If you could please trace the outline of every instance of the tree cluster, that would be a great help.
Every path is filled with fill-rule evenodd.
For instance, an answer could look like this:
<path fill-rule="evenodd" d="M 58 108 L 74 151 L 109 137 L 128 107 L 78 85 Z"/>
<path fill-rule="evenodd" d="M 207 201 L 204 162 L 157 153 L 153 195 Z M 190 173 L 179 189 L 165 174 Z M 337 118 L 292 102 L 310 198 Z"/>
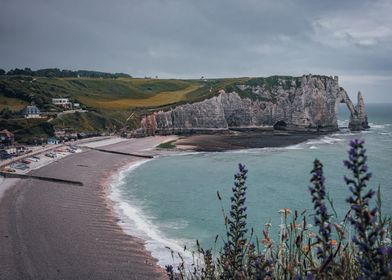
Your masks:
<path fill-rule="evenodd" d="M 31 76 L 44 77 L 59 77 L 63 78 L 68 77 L 74 77 L 101 78 L 127 78 L 133 77 L 128 74 L 122 73 L 111 73 L 95 71 L 83 70 L 79 70 L 75 71 L 69 70 L 64 69 L 62 70 L 58 68 L 50 68 L 35 70 L 25 67 L 27 68 L 21 69 L 17 68 L 9 70 L 7 73 L 4 69 L 0 69 L 0 75 L 6 75 L 10 76 L 19 75 Z"/>

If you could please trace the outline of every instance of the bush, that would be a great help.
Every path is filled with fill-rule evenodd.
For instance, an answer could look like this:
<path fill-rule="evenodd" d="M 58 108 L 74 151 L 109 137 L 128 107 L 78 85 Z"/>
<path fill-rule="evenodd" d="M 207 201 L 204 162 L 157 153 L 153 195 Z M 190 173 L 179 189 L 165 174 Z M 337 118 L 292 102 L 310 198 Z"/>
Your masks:
<path fill-rule="evenodd" d="M 381 200 L 380 187 L 376 192 L 366 186 L 371 177 L 366 163 L 367 159 L 363 141 L 353 140 L 350 144 L 349 159 L 343 163 L 352 174 L 344 178 L 351 195 L 347 200 L 350 207 L 343 221 L 338 223 L 328 211 L 328 201 L 322 163 L 316 159 L 312 170 L 309 190 L 314 207 L 312 215 L 314 222 L 313 229 L 307 221 L 309 217 L 305 210 L 301 213 L 286 208 L 280 210 L 282 223 L 278 239 L 271 237 L 269 231 L 271 224 L 266 224 L 262 237 L 253 236 L 253 229 L 249 230 L 246 223 L 246 179 L 247 171 L 244 165 L 239 164 L 239 172 L 234 176 L 235 180 L 231 198 L 231 207 L 228 215 L 223 215 L 226 228 L 226 236 L 219 252 L 214 252 L 210 249 L 203 249 L 197 241 L 197 254 L 204 265 L 193 265 L 187 269 L 184 261 L 175 267 L 171 265 L 165 267 L 170 279 L 392 279 L 391 218 L 381 216 Z M 376 205 L 373 209 L 369 206 L 372 198 L 377 194 Z M 352 238 L 345 238 L 350 230 L 354 231 Z M 221 202 L 221 195 L 217 193 L 218 198 Z M 219 239 L 217 235 L 215 242 Z"/>
<path fill-rule="evenodd" d="M 157 147 L 163 149 L 172 149 L 176 148 L 176 145 L 174 143 L 177 141 L 175 140 L 171 140 L 173 141 L 164 142 L 158 145 Z"/>

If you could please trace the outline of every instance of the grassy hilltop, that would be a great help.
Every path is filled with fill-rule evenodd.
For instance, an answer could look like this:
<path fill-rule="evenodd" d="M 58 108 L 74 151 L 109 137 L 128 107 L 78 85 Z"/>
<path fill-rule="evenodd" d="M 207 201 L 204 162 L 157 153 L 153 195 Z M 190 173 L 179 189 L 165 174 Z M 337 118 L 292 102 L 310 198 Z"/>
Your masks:
<path fill-rule="evenodd" d="M 235 90 L 245 97 L 256 98 L 250 90 L 239 90 L 235 85 L 262 85 L 273 88 L 278 82 L 277 76 L 266 78 L 242 78 L 198 80 L 159 79 L 122 77 L 111 78 L 79 77 L 45 77 L 33 75 L 0 75 L 0 110 L 1 116 L 0 129 L 6 128 L 16 132 L 17 136 L 20 140 L 28 135 L 36 135 L 44 136 L 55 127 L 73 127 L 77 132 L 88 131 L 119 131 L 125 128 L 131 129 L 137 126 L 141 117 L 156 110 L 165 110 L 180 104 L 189 103 L 200 101 L 218 94 L 219 90 L 224 89 L 228 91 Z M 64 97 L 68 98 L 73 102 L 80 103 L 83 109 L 87 109 L 88 113 L 63 114 L 49 121 L 50 126 L 47 119 L 35 120 L 23 120 L 15 117 L 16 113 L 32 102 L 34 102 L 42 112 L 59 112 L 59 108 L 51 104 L 51 98 Z M 282 77 L 287 82 L 282 86 L 287 87 L 293 78 L 289 77 Z"/>

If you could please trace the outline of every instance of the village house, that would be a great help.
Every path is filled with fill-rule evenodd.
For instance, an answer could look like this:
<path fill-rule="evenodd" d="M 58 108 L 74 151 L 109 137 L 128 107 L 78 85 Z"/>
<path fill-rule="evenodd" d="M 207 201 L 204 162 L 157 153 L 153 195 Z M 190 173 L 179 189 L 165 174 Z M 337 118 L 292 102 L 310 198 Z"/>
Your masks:
<path fill-rule="evenodd" d="M 0 159 L 3 160 L 11 158 L 12 156 L 17 154 L 17 148 L 15 145 L 14 134 L 9 131 L 5 129 L 1 131 L 0 132 Z"/>
<path fill-rule="evenodd" d="M 14 138 L 14 134 L 9 131 L 5 129 L 1 131 L 0 132 L 0 144 L 3 146 L 10 146 L 14 145 L 15 141 Z"/>
<path fill-rule="evenodd" d="M 54 133 L 55 137 L 59 139 L 63 139 L 65 137 L 66 133 L 65 129 L 55 129 Z"/>
<path fill-rule="evenodd" d="M 6 160 L 12 158 L 13 155 L 9 148 L 0 148 L 0 160 Z M 10 148 L 13 149 L 15 148 Z"/>
<path fill-rule="evenodd" d="M 56 128 L 54 132 L 54 134 L 57 139 L 64 140 L 68 140 L 72 139 L 76 140 L 78 137 L 76 132 L 71 128 Z"/>
<path fill-rule="evenodd" d="M 72 109 L 72 104 L 69 100 L 68 98 L 52 98 L 52 104 L 54 104 L 54 105 L 63 107 L 65 109 Z"/>
<path fill-rule="evenodd" d="M 59 140 L 57 138 L 53 137 L 49 137 L 47 141 L 47 144 L 52 145 L 59 144 Z"/>
<path fill-rule="evenodd" d="M 23 116 L 26 118 L 41 118 L 41 112 L 38 108 L 37 106 L 33 105 L 28 105 L 23 111 Z"/>

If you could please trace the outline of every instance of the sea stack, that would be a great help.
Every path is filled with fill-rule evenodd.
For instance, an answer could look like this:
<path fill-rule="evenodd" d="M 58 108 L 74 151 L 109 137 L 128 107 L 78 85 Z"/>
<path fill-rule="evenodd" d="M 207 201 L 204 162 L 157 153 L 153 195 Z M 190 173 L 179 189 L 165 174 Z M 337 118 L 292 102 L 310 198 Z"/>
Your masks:
<path fill-rule="evenodd" d="M 363 130 L 369 128 L 367 114 L 366 115 L 364 100 L 361 92 L 359 90 L 357 97 L 357 104 L 355 107 L 354 115 L 351 111 L 351 113 L 349 125 L 350 130 L 354 131 L 358 131 Z"/>

